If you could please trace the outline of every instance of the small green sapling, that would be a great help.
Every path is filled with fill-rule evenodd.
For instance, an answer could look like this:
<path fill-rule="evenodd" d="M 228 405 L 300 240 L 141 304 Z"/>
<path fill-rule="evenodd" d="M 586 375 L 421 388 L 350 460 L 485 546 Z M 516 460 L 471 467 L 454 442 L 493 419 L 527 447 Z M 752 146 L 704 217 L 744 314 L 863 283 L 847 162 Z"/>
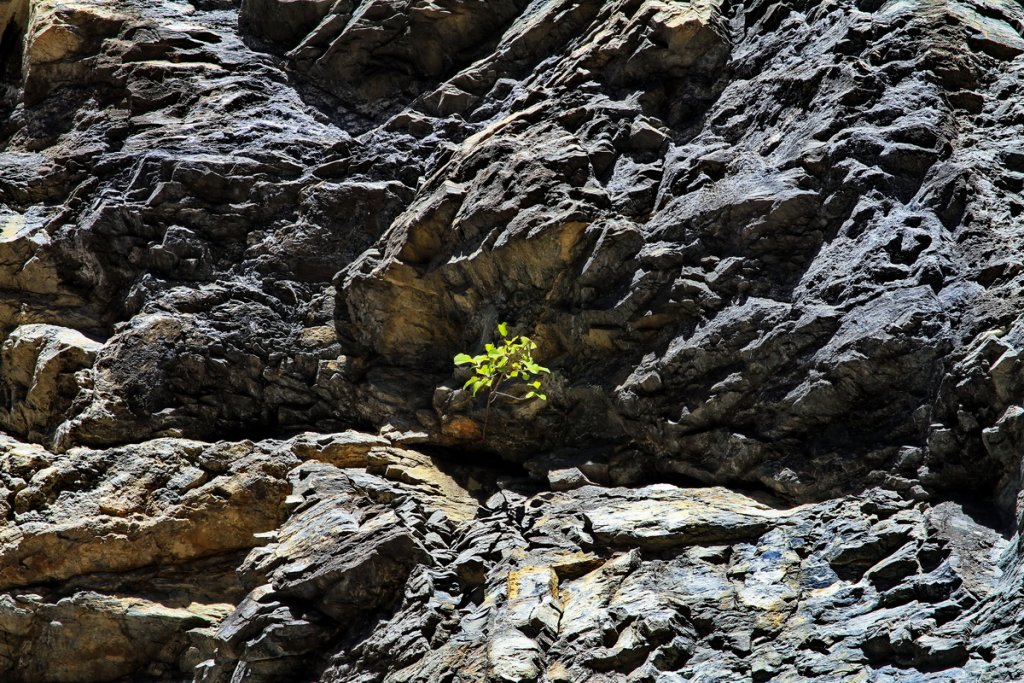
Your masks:
<path fill-rule="evenodd" d="M 475 397 L 481 390 L 486 390 L 486 404 L 482 439 L 486 439 L 487 430 L 491 407 L 495 400 L 500 397 L 516 401 L 522 401 L 534 399 L 546 400 L 546 394 L 542 393 L 541 375 L 549 373 L 549 369 L 541 366 L 534 361 L 531 353 L 538 347 L 530 338 L 520 335 L 509 337 L 507 323 L 501 323 L 496 327 L 502 339 L 496 344 L 486 343 L 484 354 L 473 356 L 463 353 L 457 354 L 454 358 L 455 366 L 470 365 L 474 368 L 474 375 L 465 383 L 464 388 L 470 389 Z M 528 390 L 523 396 L 516 396 L 501 391 L 502 386 L 514 379 L 527 385 Z"/>

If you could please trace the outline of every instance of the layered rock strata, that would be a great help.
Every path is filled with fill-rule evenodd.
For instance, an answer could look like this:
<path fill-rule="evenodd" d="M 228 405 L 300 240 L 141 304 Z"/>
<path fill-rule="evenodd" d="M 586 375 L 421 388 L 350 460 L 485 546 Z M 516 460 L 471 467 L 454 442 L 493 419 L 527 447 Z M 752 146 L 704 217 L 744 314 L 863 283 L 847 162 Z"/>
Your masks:
<path fill-rule="evenodd" d="M 5 326 L 57 323 L 100 342 L 85 384 L 69 383 L 56 403 L 72 407 L 9 427 L 60 450 L 75 444 L 108 446 L 160 436 L 204 437 L 372 426 L 448 447 L 478 450 L 482 412 L 461 390 L 448 360 L 491 336 L 499 319 L 536 338 L 554 374 L 545 410 L 501 407 L 486 448 L 515 460 L 544 449 L 571 448 L 638 465 L 634 483 L 674 473 L 708 484 L 742 482 L 800 501 L 841 494 L 863 481 L 931 494 L 963 489 L 982 497 L 997 489 L 1010 519 L 1016 472 L 980 437 L 1020 401 L 960 392 L 956 365 L 1015 325 L 1019 256 L 1012 245 L 1022 208 L 1018 155 L 1021 9 L 1014 2 L 810 3 L 517 2 L 428 4 L 296 2 L 117 2 L 5 2 L 6 122 L 4 126 L 2 286 L 13 294 L 0 311 Z"/>
<path fill-rule="evenodd" d="M 14 681 L 273 680 L 304 674 L 325 681 L 1019 680 L 1022 518 L 1021 231 L 1024 227 L 1024 9 L 1011 0 L 664 1 L 660 0 L 0 0 L 0 427 L 8 433 L 0 460 L 0 677 Z M 484 442 L 482 405 L 465 392 L 450 356 L 481 347 L 501 320 L 538 341 L 538 357 L 553 370 L 545 403 L 498 403 Z"/>
<path fill-rule="evenodd" d="M 930 506 L 882 489 L 796 508 L 722 487 L 687 489 L 664 483 L 631 489 L 583 484 L 557 492 L 533 477 L 497 476 L 488 467 L 448 462 L 368 435 L 348 432 L 328 435 L 308 433 L 285 441 L 203 443 L 170 438 L 102 452 L 78 447 L 61 456 L 11 439 L 3 444 L 0 477 L 7 502 L 0 548 L 0 673 L 6 681 L 25 682 L 152 680 L 205 682 L 306 680 L 345 681 L 1007 681 L 1021 678 L 1020 547 L 976 519 L 977 512 L 952 502 Z"/>

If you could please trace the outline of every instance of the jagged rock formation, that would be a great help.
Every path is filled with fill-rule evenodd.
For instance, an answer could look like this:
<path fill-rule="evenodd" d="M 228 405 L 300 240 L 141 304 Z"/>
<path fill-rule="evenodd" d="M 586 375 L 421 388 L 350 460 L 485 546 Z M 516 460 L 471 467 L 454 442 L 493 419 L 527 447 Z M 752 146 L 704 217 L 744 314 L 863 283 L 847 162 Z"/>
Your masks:
<path fill-rule="evenodd" d="M 0 678 L 16 681 L 194 680 L 450 681 L 1021 680 L 1022 515 L 1021 230 L 1024 226 L 1024 8 L 1011 0 L 672 1 L 666 0 L 0 0 L 0 427 L 10 435 L 0 456 Z M 463 389 L 450 357 L 483 344 L 501 319 L 535 338 L 552 375 L 548 404 L 501 405 L 483 442 L 481 408 Z"/>
<path fill-rule="evenodd" d="M 377 437 L 349 432 L 332 435 L 305 434 L 286 441 L 208 443 L 170 439 L 103 451 L 78 448 L 61 455 L 10 440 L 4 444 L 0 478 L 14 489 L 8 526 L 0 537 L 0 672 L 11 681 L 191 680 L 202 681 L 733 681 L 886 680 L 1010 681 L 1021 677 L 1020 548 L 949 502 L 931 507 L 878 488 L 853 497 L 789 508 L 721 488 L 683 489 L 666 483 L 633 489 L 589 485 L 551 492 L 529 477 L 500 477 L 478 465 L 460 465 L 392 445 Z"/>

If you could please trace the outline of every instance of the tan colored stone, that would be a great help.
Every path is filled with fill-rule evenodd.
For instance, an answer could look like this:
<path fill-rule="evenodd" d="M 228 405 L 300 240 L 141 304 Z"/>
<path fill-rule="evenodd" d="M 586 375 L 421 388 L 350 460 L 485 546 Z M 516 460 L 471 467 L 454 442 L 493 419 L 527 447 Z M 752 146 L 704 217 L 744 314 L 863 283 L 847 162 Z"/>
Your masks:
<path fill-rule="evenodd" d="M 176 668 L 178 658 L 187 645 L 185 631 L 215 625 L 229 613 L 233 606 L 224 604 L 192 604 L 185 607 L 172 607 L 141 598 L 110 595 L 83 590 L 53 603 L 31 594 L 0 596 L 0 655 L 6 649 L 18 662 L 17 671 L 5 673 L 0 660 L 0 673 L 14 681 L 46 681 L 54 683 L 92 683 L 116 679 L 159 667 Z"/>
<path fill-rule="evenodd" d="M 60 84 L 84 80 L 90 75 L 91 65 L 88 59 L 102 40 L 115 35 L 127 18 L 122 12 L 123 4 L 113 0 L 90 0 L 78 2 L 67 0 L 34 0 L 25 38 L 24 57 L 24 99 L 30 103 L 35 103 Z"/>
<path fill-rule="evenodd" d="M 77 53 L 85 45 L 81 35 L 89 33 L 82 28 L 104 25 L 111 28 L 119 26 L 126 18 L 116 11 L 118 5 L 112 0 L 90 0 L 86 2 L 77 2 L 65 0 L 35 0 L 32 4 L 32 21 L 25 50 L 26 62 L 28 66 L 51 63 L 67 59 Z"/>
<path fill-rule="evenodd" d="M 770 526 L 778 523 L 793 514 L 793 510 L 775 510 L 744 495 L 719 487 L 696 489 L 682 489 L 669 485 L 654 485 L 642 489 L 642 494 L 630 500 L 612 501 L 586 511 L 586 517 L 590 520 L 595 537 L 611 543 L 635 544 L 644 547 L 660 547 L 756 538 Z"/>
<path fill-rule="evenodd" d="M 469 521 L 477 515 L 478 503 L 462 486 L 438 467 L 431 456 L 416 451 L 393 448 L 375 448 L 370 452 L 368 471 L 381 474 L 386 478 L 407 485 L 432 506 L 443 511 L 452 521 Z"/>
<path fill-rule="evenodd" d="M 29 0 L 0 0 L 0 39 L 1 41 L 5 29 L 12 22 L 23 28 L 27 22 L 30 8 L 29 4 Z"/>
<path fill-rule="evenodd" d="M 46 253 L 46 249 L 50 246 L 50 239 L 45 230 L 43 222 L 36 217 L 30 217 L 17 213 L 6 212 L 0 206 L 0 287 L 47 295 L 58 295 L 62 293 L 59 274 L 55 265 Z"/>
<path fill-rule="evenodd" d="M 24 458 L 11 460 L 0 454 L 0 469 L 20 467 L 19 476 L 28 482 L 15 498 L 15 511 L 20 514 L 32 513 L 30 522 L 0 526 L 0 589 L 20 586 L 100 572 L 118 572 L 165 563 L 178 563 L 252 547 L 265 543 L 253 535 L 276 528 L 283 516 L 283 501 L 291 490 L 284 476 L 299 460 L 286 452 L 272 454 L 253 452 L 251 445 L 241 453 L 197 442 L 165 439 L 104 453 L 82 449 L 49 459 L 38 458 L 39 469 L 27 468 Z M 175 475 L 195 469 L 190 461 L 216 458 L 219 450 L 225 450 L 232 459 L 225 471 L 198 485 L 205 477 Z M 99 481 L 89 481 L 95 470 L 88 464 L 100 457 L 107 463 Z"/>
<path fill-rule="evenodd" d="M 523 683 L 537 680 L 540 673 L 539 663 L 543 653 L 537 642 L 517 631 L 510 631 L 496 635 L 488 644 L 487 651 L 490 668 L 490 675 L 488 679 L 505 683 Z"/>
<path fill-rule="evenodd" d="M 0 409 L 0 424 L 13 432 L 33 438 L 48 434 L 60 421 L 64 412 L 82 389 L 90 384 L 89 378 L 78 375 L 79 371 L 91 368 L 101 344 L 74 330 L 52 325 L 34 324 L 17 327 L 0 349 L 0 387 L 6 399 L 7 407 Z"/>
<path fill-rule="evenodd" d="M 391 445 L 386 439 L 350 430 L 340 434 L 324 435 L 308 433 L 297 436 L 291 442 L 292 451 L 303 460 L 318 460 L 341 468 L 356 467 L 366 467 L 369 463 L 368 455 L 371 449 Z"/>

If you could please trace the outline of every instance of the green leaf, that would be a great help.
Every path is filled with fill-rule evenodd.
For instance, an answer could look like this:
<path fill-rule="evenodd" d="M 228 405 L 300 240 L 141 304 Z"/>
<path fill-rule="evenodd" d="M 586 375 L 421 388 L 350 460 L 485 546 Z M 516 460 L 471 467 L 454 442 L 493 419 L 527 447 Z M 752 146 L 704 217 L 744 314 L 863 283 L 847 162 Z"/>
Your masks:
<path fill-rule="evenodd" d="M 532 352 L 538 346 L 529 337 L 522 335 L 509 336 L 509 323 L 501 322 L 496 327 L 502 338 L 496 343 L 485 343 L 485 353 L 473 356 L 463 353 L 458 354 L 453 358 L 456 365 L 472 365 L 474 375 L 464 384 L 464 388 L 472 391 L 474 398 L 483 389 L 488 389 L 488 404 L 500 396 L 509 397 L 497 391 L 509 380 L 517 380 L 522 383 L 522 399 L 536 399 L 547 400 L 547 396 L 539 391 L 543 388 L 542 382 L 536 376 L 551 371 L 533 361 Z"/>

